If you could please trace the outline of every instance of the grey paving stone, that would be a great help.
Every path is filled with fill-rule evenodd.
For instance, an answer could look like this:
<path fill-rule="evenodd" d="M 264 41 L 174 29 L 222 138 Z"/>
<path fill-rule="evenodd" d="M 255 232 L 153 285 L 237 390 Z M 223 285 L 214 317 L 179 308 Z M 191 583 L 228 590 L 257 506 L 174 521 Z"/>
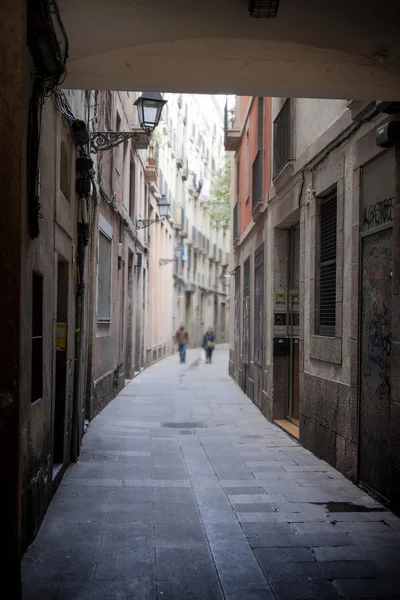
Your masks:
<path fill-rule="evenodd" d="M 242 495 L 257 494 L 261 494 L 265 493 L 265 491 L 263 487 L 252 487 L 248 486 L 250 487 L 230 487 L 224 488 L 225 491 L 229 496 L 234 495 Z"/>
<path fill-rule="evenodd" d="M 253 522 L 249 523 L 241 523 L 241 527 L 249 539 L 260 535 L 283 534 L 290 534 L 294 532 L 290 524 L 286 522 L 276 523 L 256 523 Z"/>
<path fill-rule="evenodd" d="M 278 506 L 271 502 L 265 503 L 257 503 L 259 504 L 253 503 L 249 504 L 233 503 L 234 509 L 240 513 L 247 513 L 245 512 L 253 513 L 274 512 L 278 511 Z"/>
<path fill-rule="evenodd" d="M 289 577 L 285 576 L 277 578 L 270 579 L 269 582 L 276 599 L 277 600 L 337 600 L 343 598 L 338 589 L 334 586 L 332 582 L 325 580 L 300 577 Z"/>
<path fill-rule="evenodd" d="M 250 543 L 253 548 L 259 548 L 263 547 L 267 548 L 280 547 L 284 548 L 295 547 L 301 547 L 314 548 L 320 546 L 340 546 L 353 545 L 354 541 L 345 534 L 341 533 L 317 534 L 294 534 L 282 534 L 260 535 L 255 539 L 250 540 Z"/>
<path fill-rule="evenodd" d="M 253 550 L 262 568 L 273 565 L 275 563 L 286 563 L 304 562 L 315 561 L 315 557 L 313 551 L 308 548 L 261 548 Z"/>
<path fill-rule="evenodd" d="M 142 549 L 137 553 L 130 548 L 124 552 L 119 550 L 113 554 L 112 560 L 108 559 L 102 561 L 97 564 L 94 578 L 97 580 L 114 581 L 133 580 L 148 580 L 153 581 L 155 577 L 155 554 L 153 549 L 147 551 L 147 555 L 145 557 Z"/>
<path fill-rule="evenodd" d="M 270 587 L 252 587 L 245 589 L 237 588 L 239 589 L 231 590 L 232 589 L 225 590 L 225 599 L 228 600 L 275 600 L 275 597 Z"/>
<path fill-rule="evenodd" d="M 233 590 L 249 588 L 253 586 L 260 587 L 266 586 L 266 582 L 259 565 L 254 555 L 246 541 L 239 543 L 223 542 L 211 544 L 211 549 L 213 556 L 224 590 Z"/>
<path fill-rule="evenodd" d="M 383 580 L 359 579 L 354 579 L 348 578 L 346 579 L 339 579 L 335 581 L 335 585 L 343 597 L 355 599 L 372 599 L 372 600 L 388 598 L 394 598 L 398 599 L 400 596 L 400 582 L 391 582 Z"/>
<path fill-rule="evenodd" d="M 160 581 L 157 583 L 158 599 L 167 600 L 223 600 L 224 598 L 219 581 L 218 580 L 212 581 L 206 580 L 204 581 L 197 581 L 195 586 L 189 581 Z"/>
<path fill-rule="evenodd" d="M 93 581 L 89 583 L 85 582 L 61 582 L 58 593 L 55 600 L 153 600 L 157 600 L 156 583 L 147 580 L 137 581 L 131 580 L 129 581 Z"/>
<path fill-rule="evenodd" d="M 198 582 L 207 582 L 207 585 L 212 587 L 218 583 L 218 579 L 214 563 L 211 555 L 209 551 L 204 549 L 176 549 L 156 548 L 156 578 L 160 581 L 170 581 L 183 582 L 191 581 L 195 590 Z"/>
<path fill-rule="evenodd" d="M 22 582 L 23 586 L 23 596 L 24 600 L 55 600 L 56 598 L 60 583 L 58 580 L 54 581 L 38 581 L 37 575 L 33 579 L 29 577 L 24 577 Z"/>
<path fill-rule="evenodd" d="M 265 574 L 268 580 L 276 578 L 287 577 L 300 577 L 325 580 L 362 578 L 366 579 L 375 578 L 383 575 L 382 571 L 374 562 L 370 561 L 302 561 L 290 562 L 276 561 L 271 563 L 261 558 L 260 563 Z"/>
<path fill-rule="evenodd" d="M 84 438 L 80 461 L 66 472 L 36 539 L 23 562 L 24 583 L 29 582 L 29 600 L 238 600 L 328 600 L 341 597 L 391 597 L 381 582 L 397 581 L 400 558 L 400 521 L 390 511 L 333 513 L 313 502 L 348 501 L 372 507 L 381 506 L 328 465 L 264 419 L 254 405 L 228 377 L 226 371 L 227 352 L 216 349 L 214 366 L 206 371 L 205 365 L 190 367 L 198 353 L 189 349 L 188 364 L 182 369 L 174 356 L 141 373 L 92 423 Z M 164 422 L 204 422 L 206 427 L 193 430 L 190 435 L 182 435 L 180 429 L 161 427 Z M 262 512 L 276 506 L 279 511 Z"/>

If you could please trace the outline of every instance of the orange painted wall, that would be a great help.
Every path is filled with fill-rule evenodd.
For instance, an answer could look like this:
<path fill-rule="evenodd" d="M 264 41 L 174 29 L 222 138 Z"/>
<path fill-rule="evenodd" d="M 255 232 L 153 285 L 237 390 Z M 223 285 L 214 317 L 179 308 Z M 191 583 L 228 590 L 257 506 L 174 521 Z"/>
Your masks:
<path fill-rule="evenodd" d="M 258 151 L 258 97 L 241 97 L 237 99 L 239 103 L 238 118 L 239 124 L 242 129 L 242 134 L 239 148 L 235 156 L 235 188 L 237 191 L 237 173 L 238 165 L 240 165 L 239 176 L 240 225 L 240 236 L 252 221 L 252 166 Z M 264 197 L 270 187 L 271 175 L 271 98 L 264 98 L 264 148 L 265 152 L 264 167 Z M 247 131 L 249 134 L 249 148 L 247 151 Z"/>

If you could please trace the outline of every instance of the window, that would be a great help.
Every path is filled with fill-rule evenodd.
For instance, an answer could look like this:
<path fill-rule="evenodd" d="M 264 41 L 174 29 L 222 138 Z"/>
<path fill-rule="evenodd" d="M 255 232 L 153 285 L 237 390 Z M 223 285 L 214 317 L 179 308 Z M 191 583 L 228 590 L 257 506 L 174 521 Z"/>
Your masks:
<path fill-rule="evenodd" d="M 246 156 L 245 175 L 246 179 L 245 180 L 245 195 L 246 203 L 249 198 L 250 194 L 250 150 L 249 129 L 249 125 L 248 125 L 246 133 Z"/>
<path fill-rule="evenodd" d="M 98 321 L 102 321 L 109 322 L 111 317 L 111 255 L 112 243 L 111 238 L 106 235 L 103 231 L 99 229 L 98 252 L 98 266 L 97 289 L 97 317 Z"/>
<path fill-rule="evenodd" d="M 254 210 L 259 202 L 263 202 L 263 188 L 264 190 L 263 178 L 264 150 L 259 150 L 257 154 L 256 158 L 252 166 L 252 210 Z"/>
<path fill-rule="evenodd" d="M 32 280 L 32 344 L 31 367 L 31 401 L 32 403 L 42 398 L 43 392 L 43 278 L 41 274 L 33 273 Z"/>
<path fill-rule="evenodd" d="M 335 337 L 336 313 L 336 262 L 337 240 L 337 199 L 336 194 L 326 199 L 322 200 L 320 208 L 319 256 L 319 317 L 316 321 L 318 325 L 318 335 Z"/>
<path fill-rule="evenodd" d="M 132 159 L 130 165 L 130 184 L 129 207 L 129 213 L 131 218 L 134 219 L 135 199 L 136 172 L 135 167 L 135 163 Z"/>
<path fill-rule="evenodd" d="M 258 139 L 258 150 L 264 150 L 264 98 L 259 96 L 258 101 L 258 121 L 257 125 L 258 133 L 257 131 Z"/>
<path fill-rule="evenodd" d="M 233 215 L 233 238 L 234 240 L 239 239 L 240 235 L 239 224 L 239 205 L 238 203 L 234 206 Z"/>
<path fill-rule="evenodd" d="M 60 189 L 66 199 L 70 202 L 70 182 L 69 163 L 67 150 L 66 145 L 64 141 L 62 141 L 60 147 Z"/>
<path fill-rule="evenodd" d="M 225 318 L 226 314 L 225 313 L 226 307 L 225 303 L 221 303 L 221 311 L 220 328 L 220 332 L 223 333 L 225 332 L 225 326 L 226 328 L 225 322 Z"/>
<path fill-rule="evenodd" d="M 283 167 L 292 157 L 292 147 L 291 124 L 291 104 L 290 99 L 287 99 L 273 124 L 273 150 L 274 154 L 273 163 L 273 176 L 275 177 Z"/>
<path fill-rule="evenodd" d="M 240 200 L 240 157 L 238 157 L 236 163 L 236 194 L 237 202 L 241 201 Z"/>

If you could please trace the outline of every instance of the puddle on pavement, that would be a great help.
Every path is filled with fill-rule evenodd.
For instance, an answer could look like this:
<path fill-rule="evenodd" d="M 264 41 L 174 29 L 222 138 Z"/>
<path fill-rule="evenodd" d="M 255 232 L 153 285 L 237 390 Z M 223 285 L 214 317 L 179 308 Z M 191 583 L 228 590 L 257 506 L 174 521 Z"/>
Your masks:
<path fill-rule="evenodd" d="M 362 505 L 355 504 L 350 502 L 312 502 L 312 504 L 317 505 L 324 506 L 330 513 L 353 512 L 386 512 L 386 509 L 383 507 L 369 507 Z"/>

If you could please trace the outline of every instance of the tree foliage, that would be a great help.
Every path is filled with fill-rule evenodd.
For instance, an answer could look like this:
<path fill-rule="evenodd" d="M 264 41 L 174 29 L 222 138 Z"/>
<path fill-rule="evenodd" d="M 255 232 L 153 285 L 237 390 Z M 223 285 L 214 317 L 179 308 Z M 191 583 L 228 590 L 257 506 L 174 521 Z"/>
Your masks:
<path fill-rule="evenodd" d="M 230 161 L 226 161 L 225 165 L 217 172 L 213 180 L 211 188 L 210 198 L 208 202 L 208 211 L 211 221 L 223 227 L 228 227 L 231 220 L 231 215 L 232 211 L 231 204 L 231 166 Z"/>

